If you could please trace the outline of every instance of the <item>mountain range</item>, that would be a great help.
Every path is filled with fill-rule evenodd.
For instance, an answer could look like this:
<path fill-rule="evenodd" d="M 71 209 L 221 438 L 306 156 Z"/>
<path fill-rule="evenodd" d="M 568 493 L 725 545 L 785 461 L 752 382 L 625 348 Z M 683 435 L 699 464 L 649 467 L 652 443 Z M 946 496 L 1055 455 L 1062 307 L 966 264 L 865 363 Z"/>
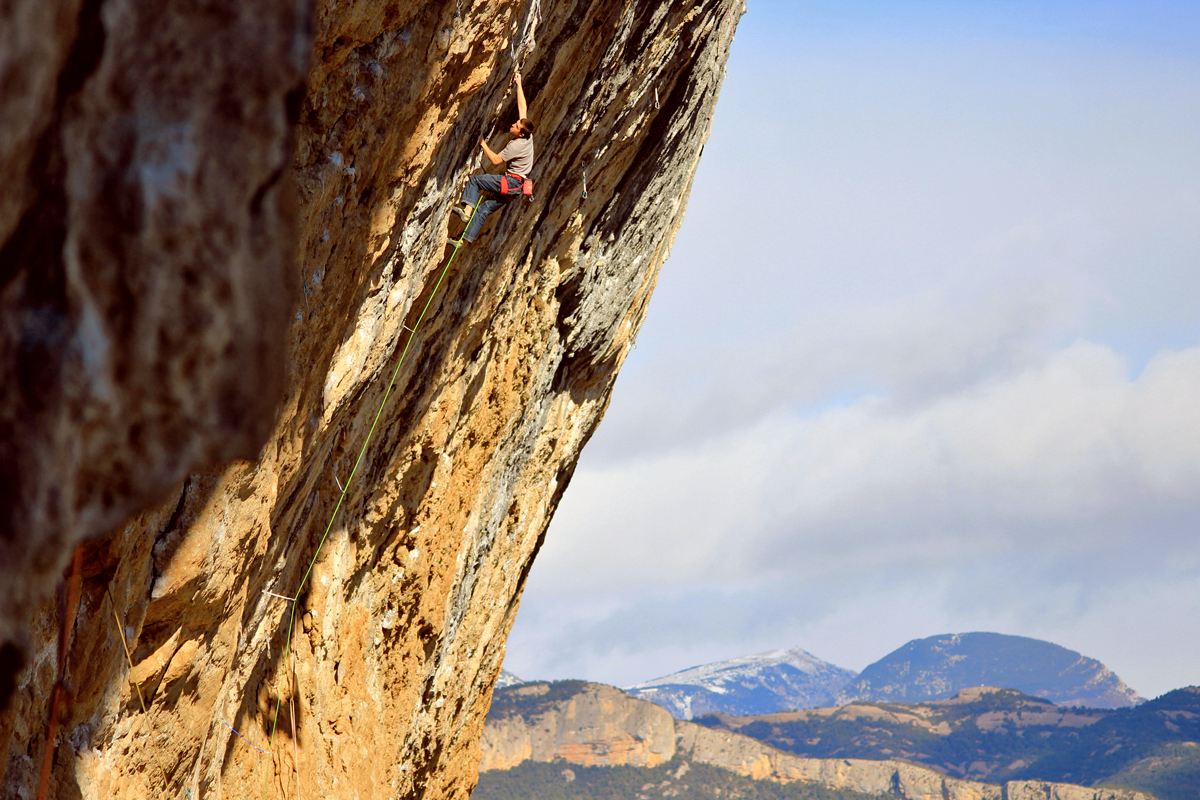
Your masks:
<path fill-rule="evenodd" d="M 769 713 L 783 709 L 805 708 L 832 704 L 837 692 L 855 677 L 856 673 L 821 660 L 800 648 L 788 650 L 776 650 L 695 667 L 625 688 L 628 693 L 666 708 L 676 719 L 688 719 L 710 713 L 742 715 Z"/>
<path fill-rule="evenodd" d="M 1061 646 L 1033 638 L 984 632 L 939 635 L 910 641 L 857 673 L 819 659 L 803 649 L 778 650 L 701 665 L 625 688 L 629 694 L 665 707 L 676 719 L 691 719 L 713 713 L 747 716 L 860 702 L 920 702 L 949 699 L 961 690 L 982 685 L 1009 688 L 1065 706 L 1100 708 L 1125 708 L 1139 704 L 1144 700 L 1101 662 Z"/>
<path fill-rule="evenodd" d="M 855 701 L 916 702 L 948 699 L 962 689 L 977 686 L 993 686 L 1009 688 L 1062 705 L 1101 708 L 1121 708 L 1142 703 L 1142 698 L 1101 662 L 1056 644 L 1032 638 L 984 632 L 947 634 L 911 641 L 867 667 L 837 692 L 836 703 L 841 706 Z"/>

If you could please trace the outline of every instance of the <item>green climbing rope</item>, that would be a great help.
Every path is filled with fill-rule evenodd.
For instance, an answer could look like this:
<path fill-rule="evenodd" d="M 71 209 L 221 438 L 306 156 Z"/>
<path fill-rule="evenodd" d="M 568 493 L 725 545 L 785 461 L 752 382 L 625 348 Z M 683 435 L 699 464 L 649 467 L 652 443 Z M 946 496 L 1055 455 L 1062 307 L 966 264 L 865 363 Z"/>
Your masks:
<path fill-rule="evenodd" d="M 455 242 L 453 251 L 412 328 L 401 328 L 409 331 L 409 335 L 355 462 L 338 498 L 337 502 L 310 562 L 291 600 L 291 608 L 284 657 L 281 663 L 287 668 L 291 654 L 297 603 L 302 594 L 324 544 L 332 528 L 366 452 L 394 386 L 400 370 L 411 347 L 416 334 L 443 282 L 463 242 L 461 236 Z M 273 745 L 282 701 L 277 701 L 271 729 L 268 752 L 273 753 Z M 478 209 L 477 202 L 467 223 L 468 228 Z M 264 797 L 267 791 L 264 781 Z M 293 724 L 296 715 L 293 711 Z"/>

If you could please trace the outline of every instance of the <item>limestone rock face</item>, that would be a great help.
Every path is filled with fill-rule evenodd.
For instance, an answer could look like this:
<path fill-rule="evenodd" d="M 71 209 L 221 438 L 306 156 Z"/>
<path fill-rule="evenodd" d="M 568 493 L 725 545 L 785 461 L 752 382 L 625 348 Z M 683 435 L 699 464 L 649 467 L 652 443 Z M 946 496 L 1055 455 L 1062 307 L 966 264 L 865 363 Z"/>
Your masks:
<path fill-rule="evenodd" d="M 848 789 L 864 793 L 892 794 L 907 800 L 1049 800 L 1152 800 L 1149 796 L 1137 791 L 1088 787 L 1043 781 L 1008 781 L 1002 785 L 952 778 L 930 769 L 894 760 L 820 759 L 793 756 L 741 735 L 707 728 L 689 722 L 675 721 L 678 752 L 696 761 L 725 768 L 747 777 L 785 782 L 804 781 L 836 789 Z"/>
<path fill-rule="evenodd" d="M 0 721 L 5 797 L 33 797 L 45 747 L 53 748 L 52 797 L 466 797 L 476 781 L 480 734 L 524 581 L 581 450 L 598 423 L 684 212 L 743 0 L 560 2 L 498 0 L 285 2 L 281 1 L 20 0 L 3 6 L 0 243 L 0 348 L 5 378 L 0 388 L 0 562 L 5 588 L 0 617 L 16 688 Z M 511 204 L 447 267 L 447 212 L 478 160 L 480 135 L 498 149 L 516 110 L 510 75 L 519 61 L 537 130 L 534 201 Z M 54 742 L 45 742 L 61 615 L 51 595 L 75 544 L 85 540 L 83 584 L 62 677 L 73 696 Z"/>
<path fill-rule="evenodd" d="M 789 782 L 797 780 L 818 783 L 831 788 L 852 790 L 864 793 L 892 793 L 909 800 L 1001 800 L 1001 786 L 949 778 L 931 770 L 901 762 L 854 759 L 815 759 L 796 757 L 737 734 L 711 730 L 692 723 L 677 721 L 676 726 L 679 738 L 678 749 L 696 761 L 722 767 L 751 778 Z"/>
<path fill-rule="evenodd" d="M 1127 790 L 1098 787 L 1086 787 L 1068 784 L 1036 781 L 1011 781 L 1006 784 L 1007 800 L 1152 800 L 1152 798 L 1142 793 Z"/>
<path fill-rule="evenodd" d="M 527 760 L 545 762 L 561 759 L 581 765 L 621 765 L 653 767 L 670 760 L 675 754 L 675 730 L 670 713 L 655 704 L 639 702 L 618 689 L 600 684 L 587 684 L 583 690 L 542 714 L 528 718 L 519 713 L 489 716 L 481 741 L 481 771 L 511 768 Z M 535 683 L 510 690 L 514 694 L 535 696 L 546 693 L 547 685 Z"/>

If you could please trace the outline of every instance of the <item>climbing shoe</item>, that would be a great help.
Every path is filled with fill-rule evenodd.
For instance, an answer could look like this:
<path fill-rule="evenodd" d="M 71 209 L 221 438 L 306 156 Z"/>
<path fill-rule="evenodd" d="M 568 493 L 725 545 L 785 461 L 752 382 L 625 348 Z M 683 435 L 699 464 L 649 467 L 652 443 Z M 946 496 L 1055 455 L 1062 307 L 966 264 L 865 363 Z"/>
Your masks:
<path fill-rule="evenodd" d="M 470 223 L 471 215 L 463 206 L 459 205 L 454 207 L 452 210 L 462 221 Z"/>
<path fill-rule="evenodd" d="M 447 242 L 451 245 L 457 248 L 466 245 L 470 243 L 464 239 L 460 238 L 448 237 Z"/>

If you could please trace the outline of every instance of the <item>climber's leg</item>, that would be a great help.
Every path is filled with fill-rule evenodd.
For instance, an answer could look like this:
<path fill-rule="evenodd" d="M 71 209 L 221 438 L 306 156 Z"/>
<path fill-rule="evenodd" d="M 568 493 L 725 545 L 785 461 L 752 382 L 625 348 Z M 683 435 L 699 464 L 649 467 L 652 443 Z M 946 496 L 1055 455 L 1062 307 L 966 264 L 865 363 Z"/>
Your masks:
<path fill-rule="evenodd" d="M 500 176 L 489 174 L 473 175 L 469 180 L 462 196 L 462 202 L 468 215 L 477 204 L 482 190 L 498 194 L 500 190 Z"/>
<path fill-rule="evenodd" d="M 463 241 L 469 243 L 473 242 L 481 229 L 488 216 L 501 207 L 506 204 L 506 201 L 494 199 L 486 199 L 481 202 L 476 210 L 469 226 L 467 227 L 462 236 Z"/>

